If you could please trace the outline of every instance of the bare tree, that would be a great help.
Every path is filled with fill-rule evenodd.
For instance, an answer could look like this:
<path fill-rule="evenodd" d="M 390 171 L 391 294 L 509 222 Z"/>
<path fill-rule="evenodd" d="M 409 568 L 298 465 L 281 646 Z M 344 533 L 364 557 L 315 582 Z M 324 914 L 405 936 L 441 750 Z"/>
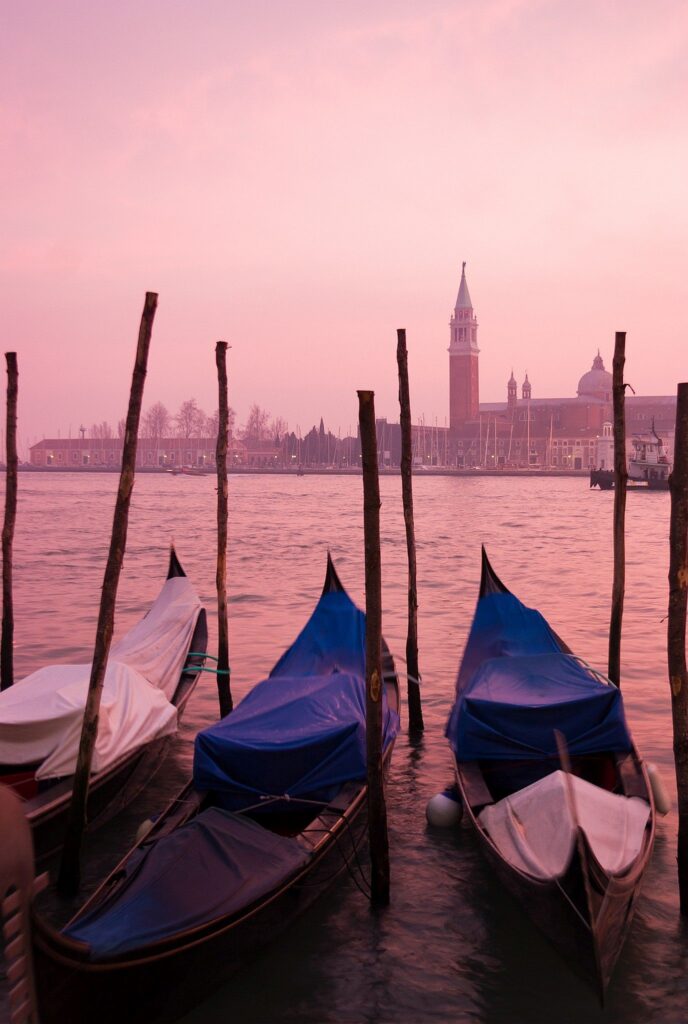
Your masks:
<path fill-rule="evenodd" d="M 199 408 L 195 399 L 193 398 L 183 402 L 178 412 L 174 418 L 177 429 L 178 436 L 187 438 L 200 436 L 203 432 L 206 420 L 205 413 Z"/>
<path fill-rule="evenodd" d="M 147 438 L 158 439 L 165 437 L 169 433 L 171 417 L 168 410 L 161 402 L 157 402 L 146 411 L 142 418 L 142 436 Z"/>
<path fill-rule="evenodd" d="M 266 440 L 271 437 L 270 422 L 270 413 L 254 403 L 251 407 L 247 420 L 240 432 L 240 437 L 245 440 Z"/>
<path fill-rule="evenodd" d="M 89 430 L 89 437 L 93 439 L 108 439 L 113 437 L 113 430 L 110 424 L 103 420 L 101 423 L 92 425 Z"/>
<path fill-rule="evenodd" d="M 288 425 L 285 419 L 278 416 L 273 419 L 270 424 L 269 431 L 271 438 L 280 439 L 288 432 Z"/>
<path fill-rule="evenodd" d="M 118 421 L 117 429 L 118 437 L 121 441 L 124 437 L 126 428 L 126 420 L 123 418 Z"/>

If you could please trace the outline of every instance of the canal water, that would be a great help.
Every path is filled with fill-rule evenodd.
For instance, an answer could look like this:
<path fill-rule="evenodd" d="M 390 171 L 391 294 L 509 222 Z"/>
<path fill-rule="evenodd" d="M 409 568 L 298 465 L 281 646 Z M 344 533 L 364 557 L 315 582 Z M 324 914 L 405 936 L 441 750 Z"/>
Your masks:
<path fill-rule="evenodd" d="M 389 909 L 374 915 L 352 879 L 346 876 L 300 921 L 184 1020 L 189 1024 L 233 1020 L 245 1024 L 457 1021 L 508 1024 L 685 1022 L 688 1018 L 688 930 L 678 915 L 675 810 L 659 822 L 656 846 L 637 910 L 604 1006 L 542 939 L 490 875 L 466 826 L 440 832 L 426 827 L 425 802 L 452 779 L 444 732 L 457 669 L 477 597 L 482 542 L 502 580 L 527 604 L 539 608 L 575 652 L 605 670 L 612 573 L 612 494 L 590 491 L 582 478 L 414 478 L 419 580 L 419 640 L 426 730 L 421 743 L 411 743 L 403 730 L 394 752 L 388 791 L 393 897 Z M 231 677 L 236 699 L 264 676 L 304 623 L 320 593 L 328 547 L 351 597 L 363 605 L 362 489 L 360 477 L 231 476 L 229 565 Z M 16 671 L 19 677 L 51 661 L 88 660 L 92 645 L 117 483 L 115 475 L 21 474 L 15 550 Z M 675 803 L 666 643 L 669 494 L 636 492 L 628 494 L 626 595 L 622 656 L 622 684 L 629 721 L 641 754 L 659 765 Z M 119 594 L 116 635 L 121 635 L 146 610 L 164 576 L 170 539 L 210 613 L 211 651 L 215 651 L 215 478 L 155 475 L 137 479 L 131 511 L 128 544 Z M 382 478 L 383 631 L 402 668 L 406 622 L 406 553 L 399 477 Z M 188 774 L 194 733 L 218 716 L 214 679 L 205 675 L 190 704 L 180 734 L 149 790 L 115 827 L 127 829 L 161 805 Z"/>

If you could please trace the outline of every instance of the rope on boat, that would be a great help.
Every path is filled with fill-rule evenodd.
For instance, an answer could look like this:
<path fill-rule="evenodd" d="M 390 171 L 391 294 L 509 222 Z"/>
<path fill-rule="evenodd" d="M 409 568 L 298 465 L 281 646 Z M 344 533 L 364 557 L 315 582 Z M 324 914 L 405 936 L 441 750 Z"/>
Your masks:
<path fill-rule="evenodd" d="M 206 652 L 198 652 L 190 651 L 187 653 L 187 657 L 201 657 L 209 659 L 217 663 L 219 659 L 213 656 Z"/>
<path fill-rule="evenodd" d="M 213 674 L 218 675 L 224 675 L 231 676 L 231 669 L 216 669 L 204 667 L 201 668 L 196 666 L 187 666 L 188 669 L 194 669 L 199 672 L 204 672 Z"/>

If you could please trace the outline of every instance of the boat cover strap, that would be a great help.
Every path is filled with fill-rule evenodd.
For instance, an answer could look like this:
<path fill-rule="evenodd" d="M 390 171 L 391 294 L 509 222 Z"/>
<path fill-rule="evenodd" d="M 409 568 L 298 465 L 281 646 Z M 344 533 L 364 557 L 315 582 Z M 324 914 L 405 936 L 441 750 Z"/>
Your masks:
<path fill-rule="evenodd" d="M 217 808 L 209 808 L 169 835 L 145 845 L 127 861 L 124 879 L 104 902 L 73 923 L 65 932 L 70 938 L 88 944 L 91 959 L 97 961 L 134 951 L 244 909 L 280 885 L 308 860 L 308 854 L 295 839 L 277 835 L 248 819 Z"/>
<path fill-rule="evenodd" d="M 575 776 L 569 776 L 573 791 L 574 806 L 572 810 L 564 772 L 559 770 L 486 808 L 478 816 L 478 821 L 504 858 L 516 868 L 538 878 L 557 878 L 565 872 L 570 862 L 576 839 L 576 820 L 582 829 L 599 864 L 608 874 L 621 874 L 635 861 L 641 850 L 650 810 L 648 802 L 637 797 L 627 797 L 612 793 Z"/>

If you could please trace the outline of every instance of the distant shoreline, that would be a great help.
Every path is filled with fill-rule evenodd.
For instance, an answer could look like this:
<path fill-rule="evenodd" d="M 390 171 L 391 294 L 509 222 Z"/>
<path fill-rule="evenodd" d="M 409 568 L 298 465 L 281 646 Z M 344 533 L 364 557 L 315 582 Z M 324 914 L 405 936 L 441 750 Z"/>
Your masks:
<path fill-rule="evenodd" d="M 447 467 L 415 468 L 412 475 L 419 478 L 434 476 L 465 477 L 494 477 L 498 478 L 511 477 L 572 477 L 589 479 L 590 469 L 573 470 L 567 469 L 460 469 Z M 303 476 L 361 476 L 361 468 L 327 468 L 305 467 L 299 471 L 292 469 L 257 467 L 228 468 L 228 474 L 233 476 L 254 475 L 302 477 Z M 19 472 L 61 475 L 67 473 L 82 475 L 119 474 L 119 468 L 101 467 L 76 468 L 68 467 L 45 467 L 20 465 Z M 139 467 L 135 474 L 196 477 L 215 477 L 216 473 L 210 470 L 203 473 L 185 474 L 181 473 L 173 474 L 167 469 Z M 400 469 L 396 467 L 380 469 L 380 476 L 400 476 Z M 0 471 L 4 471 L 5 467 L 1 466 Z"/>

